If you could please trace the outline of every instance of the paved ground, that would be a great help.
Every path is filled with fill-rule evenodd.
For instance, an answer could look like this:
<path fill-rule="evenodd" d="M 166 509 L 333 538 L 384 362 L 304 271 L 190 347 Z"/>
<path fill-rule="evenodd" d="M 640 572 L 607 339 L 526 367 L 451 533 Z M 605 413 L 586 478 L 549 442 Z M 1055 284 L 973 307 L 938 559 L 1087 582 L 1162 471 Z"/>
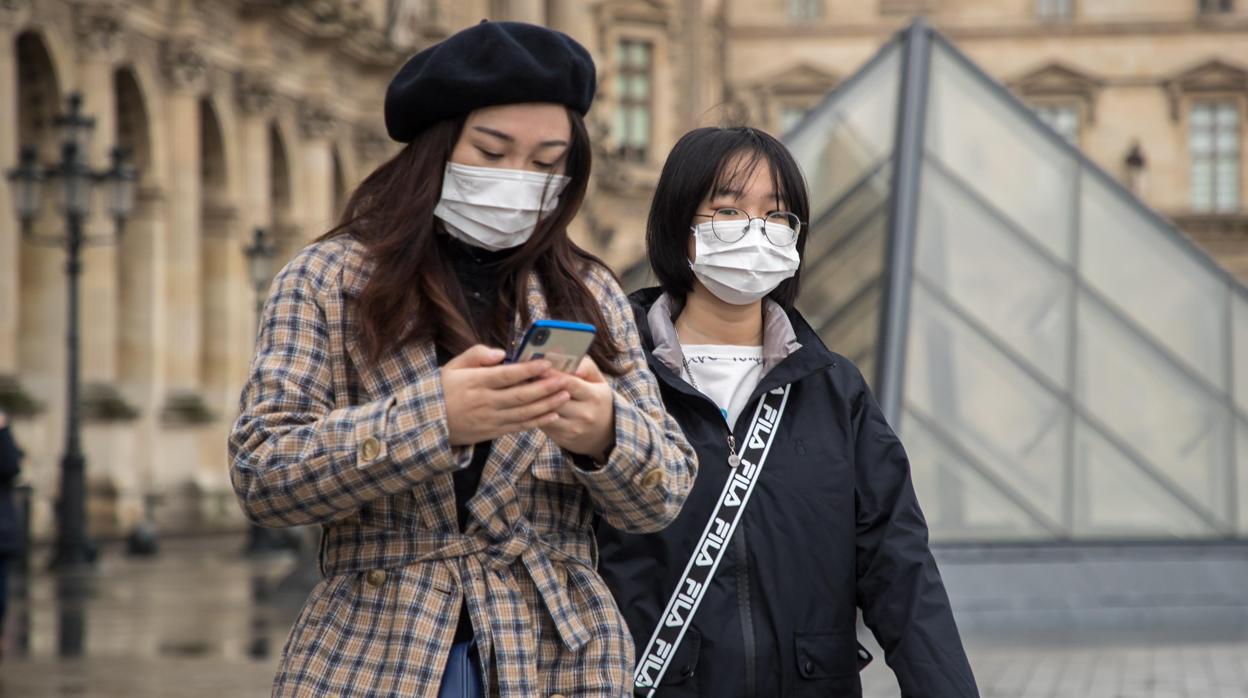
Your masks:
<path fill-rule="evenodd" d="M 163 554 L 155 560 L 131 560 L 106 547 L 95 575 L 79 583 L 87 601 L 80 605 L 59 600 L 74 593 L 73 580 L 59 580 L 45 573 L 35 576 L 27 598 L 14 600 L 8 630 L 8 654 L 0 668 L 0 698 L 55 696 L 98 696 L 102 698 L 231 697 L 265 696 L 293 609 L 270 591 L 293 563 L 288 556 L 248 562 L 237 554 L 242 542 L 230 539 L 167 542 Z M 968 647 L 985 698 L 1248 698 L 1248 641 L 1229 639 L 1214 641 L 1188 628 L 1179 640 L 1174 632 L 1135 633 L 1131 637 L 1023 638 L 1018 635 L 967 637 Z M 876 647 L 877 660 L 863 675 L 867 698 L 897 697 L 898 690 Z"/>

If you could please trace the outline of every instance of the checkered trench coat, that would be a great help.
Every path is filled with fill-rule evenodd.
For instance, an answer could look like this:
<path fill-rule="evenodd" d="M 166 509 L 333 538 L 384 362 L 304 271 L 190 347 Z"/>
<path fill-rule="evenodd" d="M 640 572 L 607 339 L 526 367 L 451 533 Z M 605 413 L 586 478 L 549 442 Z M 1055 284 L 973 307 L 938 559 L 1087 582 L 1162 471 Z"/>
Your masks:
<path fill-rule="evenodd" d="M 674 519 L 693 483 L 697 459 L 677 424 L 665 413 L 654 378 L 648 373 L 629 303 L 609 272 L 593 267 L 584 278 L 601 304 L 611 332 L 626 350 L 624 376 L 613 380 L 616 447 L 602 470 L 587 472 L 574 467 L 566 453 L 538 429 L 496 438 L 463 533 L 459 531 L 451 473 L 469 463 L 471 450 L 450 445 L 439 369 L 431 343 L 409 346 L 370 366 L 355 339 L 357 322 L 348 300 L 359 295 L 370 272 L 362 244 L 346 237 L 309 245 L 279 275 L 264 311 L 257 350 L 229 441 L 232 484 L 249 518 L 265 526 L 321 524 L 320 581 L 311 592 L 287 640 L 273 690 L 275 696 L 436 696 L 463 601 L 468 605 L 492 695 L 514 698 L 629 695 L 634 649 L 624 622 L 597 571 L 592 521 L 596 513 L 616 527 L 642 532 L 659 530 Z M 546 317 L 541 287 L 533 280 L 527 291 L 532 317 Z"/>

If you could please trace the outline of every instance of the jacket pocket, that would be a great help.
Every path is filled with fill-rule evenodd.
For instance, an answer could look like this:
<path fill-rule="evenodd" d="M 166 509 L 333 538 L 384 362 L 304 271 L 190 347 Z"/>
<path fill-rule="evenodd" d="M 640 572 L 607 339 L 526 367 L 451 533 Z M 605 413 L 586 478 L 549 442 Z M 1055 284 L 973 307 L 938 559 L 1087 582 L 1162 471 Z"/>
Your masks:
<path fill-rule="evenodd" d="M 690 626 L 682 640 L 673 657 L 663 678 L 659 683 L 660 686 L 674 686 L 684 684 L 696 676 L 701 648 L 701 633 L 695 628 Z"/>
<path fill-rule="evenodd" d="M 795 633 L 795 654 L 798 675 L 803 679 L 812 680 L 833 679 L 851 677 L 857 675 L 858 648 L 856 637 L 853 633 Z"/>

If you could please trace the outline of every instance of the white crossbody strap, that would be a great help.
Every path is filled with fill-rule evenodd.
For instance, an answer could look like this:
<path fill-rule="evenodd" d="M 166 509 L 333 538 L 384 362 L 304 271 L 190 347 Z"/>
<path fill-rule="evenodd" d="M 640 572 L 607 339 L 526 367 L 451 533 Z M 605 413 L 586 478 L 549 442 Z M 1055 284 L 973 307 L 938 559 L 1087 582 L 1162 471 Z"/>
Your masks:
<path fill-rule="evenodd" d="M 715 508 L 681 576 L 639 661 L 634 674 L 634 695 L 650 698 L 667 670 L 675 651 L 681 642 L 732 537 L 755 487 L 771 446 L 788 399 L 790 387 L 786 385 L 766 393 L 756 409 L 737 465 L 733 467 Z"/>

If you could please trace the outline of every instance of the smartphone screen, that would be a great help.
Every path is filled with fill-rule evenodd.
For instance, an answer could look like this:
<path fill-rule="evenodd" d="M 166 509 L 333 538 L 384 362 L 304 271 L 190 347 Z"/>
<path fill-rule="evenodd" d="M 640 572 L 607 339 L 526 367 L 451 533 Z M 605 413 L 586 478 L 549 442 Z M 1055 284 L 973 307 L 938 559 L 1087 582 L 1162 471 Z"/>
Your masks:
<path fill-rule="evenodd" d="M 594 338 L 596 330 L 592 325 L 554 320 L 539 320 L 534 322 L 526 332 L 523 339 L 512 360 L 516 362 L 544 359 L 550 362 L 555 370 L 567 373 L 574 373 L 588 351 Z"/>

